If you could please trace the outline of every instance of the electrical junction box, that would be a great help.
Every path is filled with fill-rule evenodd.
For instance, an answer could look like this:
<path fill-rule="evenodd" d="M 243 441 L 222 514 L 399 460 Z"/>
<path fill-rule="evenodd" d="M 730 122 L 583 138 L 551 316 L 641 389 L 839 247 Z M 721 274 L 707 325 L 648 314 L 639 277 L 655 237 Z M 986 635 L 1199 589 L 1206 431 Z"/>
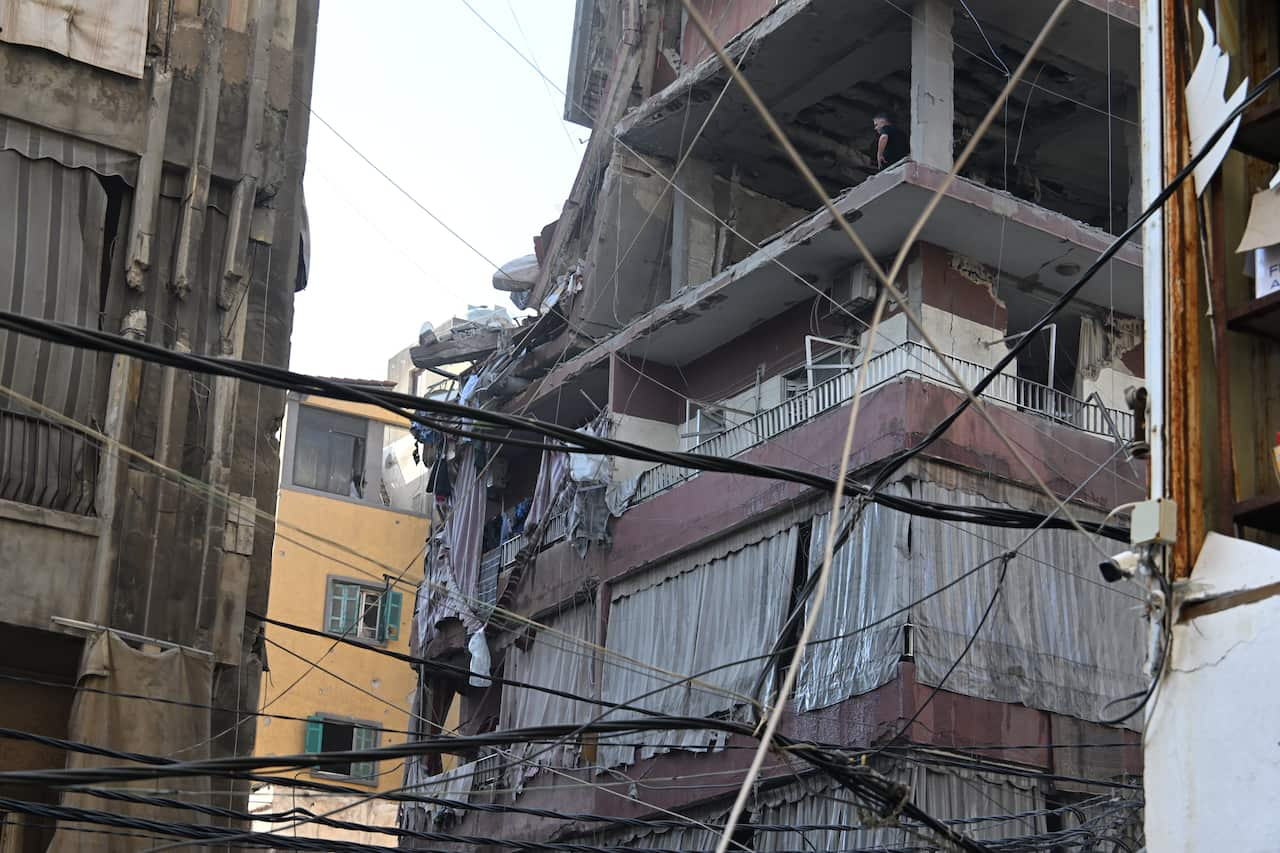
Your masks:
<path fill-rule="evenodd" d="M 1131 512 L 1131 544 L 1135 546 L 1148 545 L 1168 545 L 1176 542 L 1176 503 L 1170 499 L 1158 498 L 1138 503 Z"/>

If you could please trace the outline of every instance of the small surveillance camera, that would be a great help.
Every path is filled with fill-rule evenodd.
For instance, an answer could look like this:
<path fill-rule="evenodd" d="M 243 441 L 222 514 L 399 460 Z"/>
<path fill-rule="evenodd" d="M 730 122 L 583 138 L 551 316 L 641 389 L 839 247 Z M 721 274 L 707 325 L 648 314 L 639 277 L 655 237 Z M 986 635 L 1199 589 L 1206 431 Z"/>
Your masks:
<path fill-rule="evenodd" d="M 1140 555 L 1133 550 L 1127 550 L 1109 558 L 1098 565 L 1103 578 L 1108 582 L 1112 583 L 1125 578 L 1132 578 L 1137 574 L 1140 564 Z"/>

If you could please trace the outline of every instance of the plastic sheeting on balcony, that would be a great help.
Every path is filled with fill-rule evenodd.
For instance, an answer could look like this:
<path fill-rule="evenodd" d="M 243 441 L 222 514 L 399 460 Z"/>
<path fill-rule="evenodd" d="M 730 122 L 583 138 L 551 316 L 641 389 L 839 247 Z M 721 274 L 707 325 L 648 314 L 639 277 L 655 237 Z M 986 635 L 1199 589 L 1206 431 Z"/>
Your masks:
<path fill-rule="evenodd" d="M 1028 535 L 1025 531 L 962 525 L 903 514 L 872 506 L 836 556 L 826 603 L 797 681 L 795 700 L 801 710 L 821 709 L 891 681 L 902 650 L 902 626 L 913 624 L 916 676 L 922 684 L 938 685 L 978 626 L 999 574 L 999 563 L 939 595 L 912 605 L 970 569 L 1014 547 Z M 968 654 L 946 681 L 946 690 L 985 699 L 1015 703 L 1096 722 L 1105 701 L 1142 689 L 1145 627 L 1140 600 L 1130 591 L 1095 578 L 1096 552 L 1083 535 L 1070 531 L 1042 530 L 1034 534 L 1011 563 L 999 601 Z M 1029 490 L 931 464 L 923 468 L 925 479 L 911 479 L 912 495 L 918 499 L 962 505 L 1027 507 L 1040 505 Z M 815 519 L 810 565 L 820 563 L 826 515 Z"/>
<path fill-rule="evenodd" d="M 844 545 L 835 552 L 825 600 L 801 664 L 793 699 L 799 711 L 806 711 L 824 707 L 883 685 L 894 677 L 900 656 L 902 629 L 909 617 L 906 613 L 895 614 L 905 603 L 907 574 L 895 569 L 907 565 L 909 557 L 908 535 L 910 516 L 876 505 L 869 505 Z M 821 567 L 830 515 L 826 513 L 814 517 L 809 556 L 809 572 L 815 572 Z M 903 489 L 897 484 L 888 487 L 888 491 L 901 493 Z"/>
<path fill-rule="evenodd" d="M 583 603 L 543 620 L 546 627 L 537 633 L 526 649 L 515 643 L 507 651 L 504 673 L 506 678 L 588 697 L 596 694 L 593 661 L 597 630 L 596 609 L 593 603 Z M 554 695 L 541 691 L 504 685 L 499 719 L 502 730 L 545 725 L 587 723 L 595 714 L 593 703 Z M 548 750 L 544 744 L 523 744 L 512 747 L 516 757 L 530 759 L 534 765 L 573 766 L 580 748 L 574 743 L 565 743 Z M 530 766 L 521 775 L 527 777 L 536 769 Z"/>
<path fill-rule="evenodd" d="M 1072 531 L 1044 530 L 1037 532 L 1010 565 L 999 601 L 972 647 L 947 681 L 947 690 L 997 701 L 1017 703 L 1096 722 L 1105 702 L 1142 689 L 1146 629 L 1142 600 L 1123 584 L 1106 584 L 1095 574 L 1099 555 L 1084 536 Z M 981 573 L 955 589 L 964 591 L 938 596 L 912 608 L 915 637 L 916 676 L 923 684 L 938 685 L 973 633 L 992 594 L 999 570 L 995 563 L 989 572 Z M 911 520 L 910 601 L 943 585 L 976 564 L 1018 544 L 1027 536 L 1025 531 L 970 527 L 919 518 Z M 959 475 L 948 484 L 937 478 L 921 483 L 915 496 L 924 500 L 983 506 L 1012 505 L 1003 495 L 979 496 L 971 486 L 977 475 Z M 1024 491 L 994 485 L 1002 491 Z"/>
<path fill-rule="evenodd" d="M 744 530 L 616 584 L 612 592 L 602 682 L 602 696 L 609 702 L 628 702 L 667 714 L 699 717 L 737 714 L 751 694 L 761 664 L 758 659 L 726 667 L 731 661 L 766 654 L 780 630 L 792 586 L 797 540 L 795 516 L 788 514 Z M 628 742 L 643 741 L 644 747 L 601 745 L 599 754 L 603 766 L 628 764 L 666 749 L 665 743 L 694 750 L 722 746 L 723 733 L 704 731 L 642 733 L 628 737 Z M 681 678 L 705 672 L 694 683 Z M 610 718 L 623 718 L 621 711 Z"/>
<path fill-rule="evenodd" d="M 752 848 L 763 853 L 781 850 L 855 850 L 881 847 L 914 849 L 922 843 L 920 837 L 900 828 L 888 826 L 873 827 L 874 816 L 850 802 L 848 792 L 826 777 L 810 776 L 800 782 L 760 794 L 752 818 L 759 823 L 799 825 L 840 824 L 849 829 L 799 832 L 761 832 L 756 835 Z M 965 768 L 928 766 L 916 763 L 880 761 L 876 769 L 889 778 L 908 786 L 912 801 L 934 817 L 944 821 L 990 815 L 1014 815 L 1044 809 L 1044 797 L 1035 779 Z M 963 825 L 965 834 L 980 841 L 1044 833 L 1045 816 L 1033 815 L 1012 820 L 988 821 Z"/>

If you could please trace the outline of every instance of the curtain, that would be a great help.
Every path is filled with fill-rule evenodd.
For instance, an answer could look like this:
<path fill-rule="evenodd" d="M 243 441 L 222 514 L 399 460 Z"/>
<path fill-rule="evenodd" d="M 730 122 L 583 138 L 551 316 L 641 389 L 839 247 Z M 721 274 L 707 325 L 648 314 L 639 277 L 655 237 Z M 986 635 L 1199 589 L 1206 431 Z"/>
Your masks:
<path fill-rule="evenodd" d="M 1102 704 L 1144 687 L 1145 627 L 1141 600 L 1122 584 L 1107 584 L 1096 574 L 1097 556 L 1086 538 L 1075 531 L 1040 530 L 1011 562 L 997 604 L 967 655 L 947 680 L 946 690 L 1060 713 L 1097 722 Z M 924 684 L 937 685 L 974 633 L 993 593 L 1000 568 L 997 562 L 955 588 L 963 593 L 937 596 L 914 607 L 916 676 Z M 949 582 L 973 566 L 1014 546 L 1026 538 L 1026 531 L 976 527 L 917 518 L 912 520 L 911 589 L 913 598 Z M 982 506 L 1010 506 L 1010 501 L 987 499 L 957 484 L 933 481 L 920 482 L 918 496 L 923 500 Z M 1017 505 L 1034 505 L 1034 501 L 1024 494 Z"/>
<path fill-rule="evenodd" d="M 105 631 L 87 644 L 77 686 L 105 692 L 78 691 L 71 711 L 69 738 L 121 751 L 162 755 L 189 761 L 209 758 L 210 718 L 207 709 L 212 697 L 213 662 L 210 658 L 175 649 L 158 652 L 138 651 L 114 634 Z M 137 818 L 202 824 L 210 822 L 205 815 L 153 806 L 120 802 L 109 804 L 113 813 Z M 90 845 L 74 823 L 60 823 L 48 853 L 78 853 Z M 105 835 L 92 842 L 92 849 L 104 853 L 123 853 L 139 849 L 137 838 Z M 66 762 L 69 770 L 129 764 L 116 758 L 70 753 Z M 192 789 L 184 798 L 197 803 L 208 803 L 209 777 L 193 777 L 183 780 L 183 788 Z M 62 798 L 65 806 L 94 809 L 104 808 L 102 801 L 88 795 L 68 793 Z M 127 699 L 120 694 L 140 694 L 189 704 L 193 706 Z M 122 782 L 118 787 L 141 789 L 155 788 L 155 782 Z"/>
<path fill-rule="evenodd" d="M 701 717 L 732 712 L 744 705 L 763 663 L 757 660 L 719 668 L 732 661 L 767 653 L 781 627 L 793 580 L 798 527 L 791 523 L 766 535 L 767 525 L 759 525 L 715 543 L 714 549 L 683 556 L 617 584 L 611 597 L 602 681 L 603 697 L 611 703 L 626 702 L 667 714 Z M 668 748 L 657 744 L 671 744 L 683 749 L 710 748 L 722 745 L 722 734 L 698 730 L 682 732 L 653 732 L 627 736 L 629 742 L 643 741 L 644 747 L 602 745 L 599 758 L 605 766 L 628 764 Z M 693 683 L 680 679 L 705 672 Z M 612 719 L 635 715 L 619 711 Z"/>
<path fill-rule="evenodd" d="M 909 516 L 874 504 L 867 506 L 845 543 L 834 554 L 825 601 L 800 667 L 793 699 L 801 712 L 822 708 L 883 685 L 894 677 L 901 651 L 902 629 L 908 618 L 907 613 L 892 614 L 906 604 L 906 578 L 903 570 L 909 560 L 908 545 Z M 829 513 L 814 516 L 809 557 L 809 573 L 818 572 L 823 558 Z M 887 492 L 901 491 L 901 486 L 889 486 Z"/>
<path fill-rule="evenodd" d="M 972 838 L 985 841 L 1043 833 L 1046 829 L 1044 815 L 1021 817 L 1010 820 L 972 820 L 976 818 L 1016 815 L 1045 808 L 1043 795 L 1034 779 L 964 768 L 929 766 L 913 762 L 881 760 L 874 767 L 881 775 L 910 787 L 911 802 L 941 821 L 965 821 L 955 827 Z M 758 832 L 752 847 L 761 853 L 785 850 L 855 850 L 869 848 L 935 849 L 925 845 L 934 838 L 926 832 L 923 838 L 899 827 L 873 825 L 876 818 L 854 803 L 850 793 L 825 776 L 808 776 L 802 781 L 760 794 L 751 817 L 758 823 L 798 825 L 838 825 L 848 828 L 783 832 Z"/>
<path fill-rule="evenodd" d="M 13 1 L 0 6 L 0 41 L 33 46 L 46 49 L 83 63 L 139 79 L 144 76 L 144 63 L 148 34 L 148 0 L 78 0 L 74 4 Z"/>
<path fill-rule="evenodd" d="M 517 644 L 508 648 L 504 672 L 505 678 L 568 692 L 588 698 L 595 697 L 594 653 L 588 644 L 596 643 L 596 609 L 593 603 L 583 603 L 544 620 L 546 628 L 537 633 L 528 647 L 523 649 Z M 556 724 L 583 724 L 596 714 L 592 702 L 576 700 L 526 688 L 504 685 L 500 715 L 500 728 L 507 729 Z M 542 753 L 532 760 L 537 764 L 573 765 L 578 749 L 574 743 Z M 546 744 L 525 744 L 515 747 L 526 755 L 545 750 Z"/>
<path fill-rule="evenodd" d="M 452 504 L 444 529 L 444 556 L 452 583 L 444 608 L 435 617 L 436 622 L 451 616 L 460 618 L 469 635 L 483 630 L 483 622 L 475 613 L 486 499 L 486 487 L 477 470 L 474 445 L 468 443 L 461 446 L 457 455 L 457 473 Z"/>
<path fill-rule="evenodd" d="M 558 501 L 569 476 L 569 454 L 558 452 L 543 451 L 540 464 L 540 468 L 525 525 L 526 531 L 533 531 L 543 522 L 556 511 Z"/>
<path fill-rule="evenodd" d="M 94 328 L 102 310 L 100 292 L 108 198 L 96 174 L 85 169 L 68 169 L 49 159 L 31 160 L 13 151 L 0 151 L 0 187 L 5 187 L 6 202 L 0 205 L 0 305 L 22 314 Z M 99 416 L 96 402 L 99 363 L 109 364 L 109 357 L 0 330 L 0 382 L 82 423 Z M 0 397 L 0 409 L 18 407 L 7 398 Z"/>

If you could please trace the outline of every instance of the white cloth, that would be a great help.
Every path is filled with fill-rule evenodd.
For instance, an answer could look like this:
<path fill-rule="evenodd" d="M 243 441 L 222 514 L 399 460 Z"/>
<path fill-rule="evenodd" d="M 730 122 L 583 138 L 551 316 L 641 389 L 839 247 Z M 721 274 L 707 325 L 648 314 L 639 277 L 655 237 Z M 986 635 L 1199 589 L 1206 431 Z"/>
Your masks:
<path fill-rule="evenodd" d="M 43 48 L 83 63 L 136 78 L 142 78 L 148 32 L 147 19 L 149 0 L 78 0 L 74 3 L 32 2 L 28 0 L 10 0 L 0 6 L 0 41 Z"/>

